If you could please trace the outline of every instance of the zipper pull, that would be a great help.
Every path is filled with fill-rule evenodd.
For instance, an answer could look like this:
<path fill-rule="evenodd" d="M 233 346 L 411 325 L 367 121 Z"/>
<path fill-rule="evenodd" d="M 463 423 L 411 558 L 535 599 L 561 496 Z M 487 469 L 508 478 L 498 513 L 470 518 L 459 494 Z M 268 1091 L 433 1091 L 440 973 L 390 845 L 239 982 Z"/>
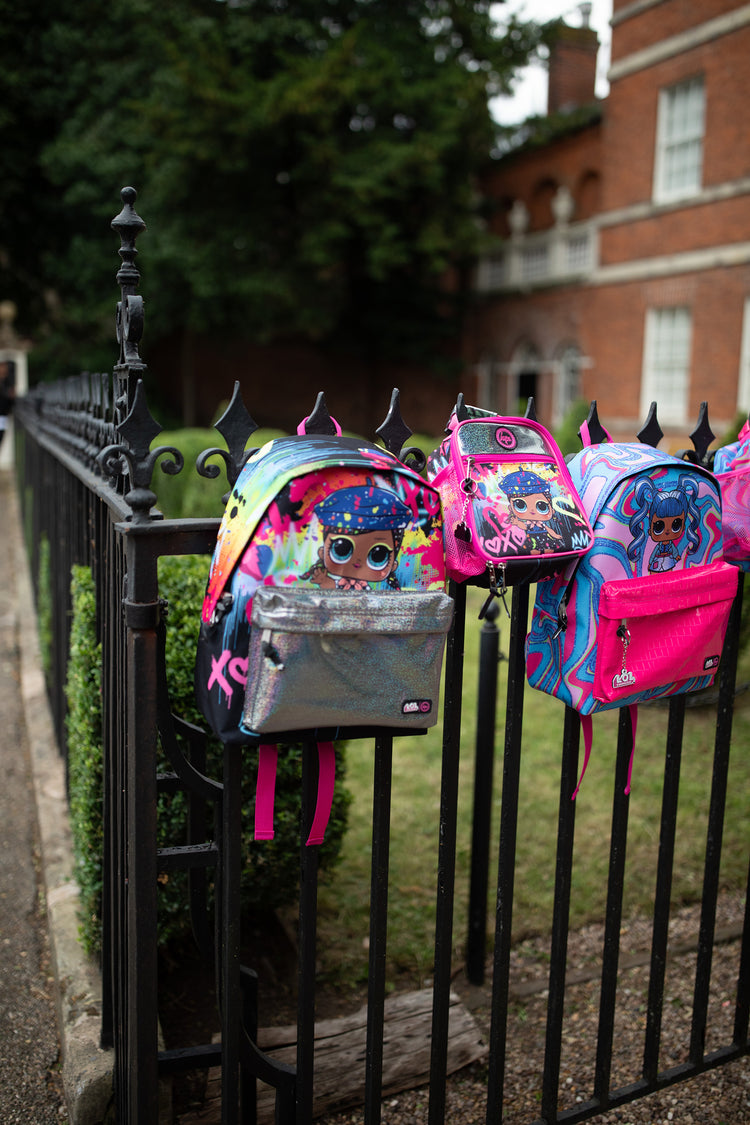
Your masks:
<path fill-rule="evenodd" d="M 627 625 L 627 620 L 623 619 L 616 635 L 620 638 L 623 647 L 622 658 L 622 670 L 623 676 L 626 672 L 626 658 L 631 639 L 631 635 Z"/>
<path fill-rule="evenodd" d="M 510 618 L 510 614 L 505 597 L 507 588 L 505 582 L 505 564 L 500 563 L 500 586 L 498 589 L 498 582 L 494 564 L 488 561 L 487 568 L 489 575 L 489 586 L 490 592 L 479 614 L 479 620 L 483 620 L 494 598 L 501 598 L 504 606 L 507 617 Z"/>
<path fill-rule="evenodd" d="M 552 636 L 551 640 L 556 640 L 562 633 L 566 631 L 568 623 L 567 616 L 567 610 L 565 602 L 561 600 L 558 610 L 558 624 L 556 629 Z"/>
<path fill-rule="evenodd" d="M 262 631 L 261 638 L 261 651 L 262 655 L 269 663 L 272 670 L 279 672 L 283 671 L 285 667 L 284 663 L 278 651 L 272 642 L 272 630 L 267 628 Z"/>
<path fill-rule="evenodd" d="M 631 635 L 627 625 L 627 620 L 623 619 L 616 633 L 622 644 L 622 661 L 620 673 L 613 677 L 613 688 L 618 689 L 623 689 L 636 685 L 636 678 L 632 671 L 627 670 L 626 661 L 628 649 L 631 642 Z"/>

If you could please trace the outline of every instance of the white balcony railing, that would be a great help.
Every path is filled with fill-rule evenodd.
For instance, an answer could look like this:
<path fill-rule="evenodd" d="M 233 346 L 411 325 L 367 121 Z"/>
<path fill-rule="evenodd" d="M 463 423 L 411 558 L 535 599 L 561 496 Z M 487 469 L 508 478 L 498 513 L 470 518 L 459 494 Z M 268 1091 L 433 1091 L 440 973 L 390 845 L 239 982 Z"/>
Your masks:
<path fill-rule="evenodd" d="M 518 289 L 526 290 L 580 281 L 594 271 L 598 260 L 598 238 L 595 223 L 587 222 L 568 225 L 559 224 L 547 231 L 531 234 L 515 234 L 480 259 L 476 275 L 476 290 L 481 293 L 503 292 Z"/>

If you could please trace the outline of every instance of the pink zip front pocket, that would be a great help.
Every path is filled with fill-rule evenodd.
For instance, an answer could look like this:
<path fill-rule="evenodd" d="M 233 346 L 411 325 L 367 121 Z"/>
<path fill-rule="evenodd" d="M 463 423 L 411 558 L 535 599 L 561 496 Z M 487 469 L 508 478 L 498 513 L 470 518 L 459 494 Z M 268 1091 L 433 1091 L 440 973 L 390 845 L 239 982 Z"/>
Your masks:
<path fill-rule="evenodd" d="M 720 561 L 670 573 L 604 583 L 600 591 L 597 648 L 593 693 L 597 700 L 610 703 L 619 699 L 647 693 L 653 697 L 671 695 L 680 690 L 689 679 L 705 678 L 697 687 L 709 686 L 718 668 L 731 607 L 737 589 L 738 573 L 735 567 Z"/>

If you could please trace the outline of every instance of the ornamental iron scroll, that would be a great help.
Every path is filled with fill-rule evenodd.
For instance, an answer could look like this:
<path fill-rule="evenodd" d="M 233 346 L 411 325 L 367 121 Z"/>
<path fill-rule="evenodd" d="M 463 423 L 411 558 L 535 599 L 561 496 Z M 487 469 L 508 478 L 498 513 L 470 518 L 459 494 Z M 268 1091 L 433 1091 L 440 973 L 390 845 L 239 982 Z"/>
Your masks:
<path fill-rule="evenodd" d="M 220 457 L 224 460 L 230 491 L 222 497 L 223 504 L 227 502 L 232 489 L 244 465 L 255 450 L 246 448 L 248 440 L 259 427 L 247 410 L 241 393 L 239 381 L 235 381 L 232 397 L 228 406 L 214 426 L 226 442 L 227 448 L 213 447 L 201 452 L 196 461 L 196 468 L 199 475 L 207 479 L 216 479 L 221 472 L 218 465 L 208 463 L 209 458 Z"/>
<path fill-rule="evenodd" d="M 376 431 L 377 435 L 382 438 L 386 449 L 414 471 L 421 473 L 426 466 L 426 458 L 422 450 L 417 447 L 409 447 L 405 444 L 412 435 L 412 431 L 407 425 L 403 419 L 400 406 L 400 393 L 398 388 L 393 388 L 388 413 L 385 420 Z"/>
<path fill-rule="evenodd" d="M 129 479 L 129 489 L 123 497 L 132 511 L 133 525 L 149 523 L 151 509 L 157 498 L 151 487 L 153 473 L 158 457 L 169 453 L 173 459 L 161 462 L 161 470 L 170 475 L 177 475 L 184 467 L 184 458 L 179 450 L 171 446 L 162 446 L 152 450 L 150 445 L 163 429 L 150 413 L 141 379 L 136 386 L 133 405 L 125 420 L 115 428 L 125 442 L 105 447 L 96 459 L 107 477 L 114 478 L 127 475 Z"/>

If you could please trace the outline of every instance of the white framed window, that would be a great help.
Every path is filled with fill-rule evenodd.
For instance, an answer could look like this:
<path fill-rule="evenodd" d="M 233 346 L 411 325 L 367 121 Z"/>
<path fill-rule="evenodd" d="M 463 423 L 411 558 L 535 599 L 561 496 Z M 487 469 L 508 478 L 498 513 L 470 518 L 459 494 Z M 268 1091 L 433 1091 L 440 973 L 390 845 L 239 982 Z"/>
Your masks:
<path fill-rule="evenodd" d="M 654 197 L 657 202 L 679 199 L 698 192 L 702 184 L 703 145 L 705 119 L 705 92 L 703 78 L 699 76 L 660 91 L 658 110 L 654 184 Z"/>
<path fill-rule="evenodd" d="M 646 317 L 643 374 L 641 388 L 640 415 L 645 418 L 651 402 L 656 400 L 659 422 L 669 425 L 683 425 L 687 422 L 692 323 L 690 310 L 683 307 L 649 309 Z"/>

